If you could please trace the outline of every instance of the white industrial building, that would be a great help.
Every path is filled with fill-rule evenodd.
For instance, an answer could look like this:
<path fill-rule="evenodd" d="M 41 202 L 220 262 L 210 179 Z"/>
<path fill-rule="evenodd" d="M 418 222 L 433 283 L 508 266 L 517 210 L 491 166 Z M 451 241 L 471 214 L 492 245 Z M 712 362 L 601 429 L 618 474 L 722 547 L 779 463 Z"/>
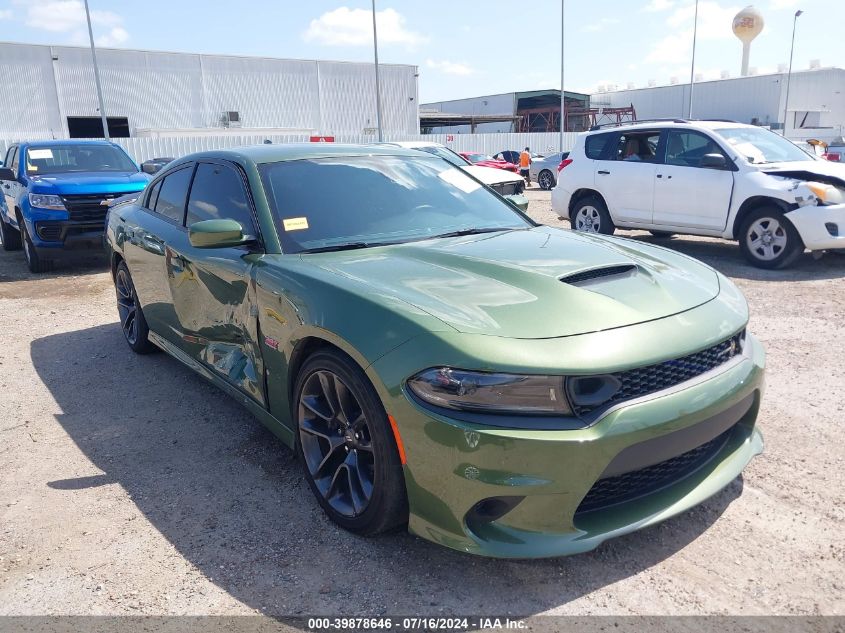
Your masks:
<path fill-rule="evenodd" d="M 786 72 L 695 82 L 693 90 L 692 117 L 727 119 L 782 129 L 786 104 Z M 842 135 L 845 127 L 845 68 L 819 68 L 809 70 L 793 71 L 791 75 L 785 135 L 794 139 L 817 138 L 825 141 Z M 688 117 L 690 83 L 664 86 L 599 92 L 590 97 L 592 107 L 621 107 L 633 105 L 637 119 Z"/>
<path fill-rule="evenodd" d="M 196 134 L 203 130 L 216 134 L 261 132 L 330 135 L 373 135 L 377 126 L 374 65 L 366 63 L 262 58 L 97 48 L 97 57 L 111 136 L 146 136 Z M 101 136 L 102 132 L 90 48 L 0 43 L 0 138 L 57 138 Z M 380 64 L 383 126 L 385 134 L 419 134 L 417 66 Z"/>

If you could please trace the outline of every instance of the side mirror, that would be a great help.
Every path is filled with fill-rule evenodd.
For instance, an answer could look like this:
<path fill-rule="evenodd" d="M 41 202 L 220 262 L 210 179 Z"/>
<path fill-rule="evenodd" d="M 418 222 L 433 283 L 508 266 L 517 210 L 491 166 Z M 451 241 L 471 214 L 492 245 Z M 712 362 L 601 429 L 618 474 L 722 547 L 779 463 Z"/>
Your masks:
<path fill-rule="evenodd" d="M 12 169 L 7 168 L 3 167 L 0 167 L 0 181 L 13 181 L 17 179 Z"/>
<path fill-rule="evenodd" d="M 727 169 L 727 162 L 725 158 L 722 154 L 714 153 L 709 154 L 705 154 L 702 158 L 699 165 L 701 168 L 722 169 Z"/>
<path fill-rule="evenodd" d="M 150 175 L 152 175 L 160 171 L 161 168 L 162 167 L 156 164 L 144 163 L 141 166 L 141 171 Z"/>
<path fill-rule="evenodd" d="M 237 221 L 230 219 L 216 219 L 197 222 L 189 226 L 189 240 L 192 246 L 199 248 L 221 248 L 245 245 L 255 241 L 254 237 L 244 235 L 242 227 Z"/>

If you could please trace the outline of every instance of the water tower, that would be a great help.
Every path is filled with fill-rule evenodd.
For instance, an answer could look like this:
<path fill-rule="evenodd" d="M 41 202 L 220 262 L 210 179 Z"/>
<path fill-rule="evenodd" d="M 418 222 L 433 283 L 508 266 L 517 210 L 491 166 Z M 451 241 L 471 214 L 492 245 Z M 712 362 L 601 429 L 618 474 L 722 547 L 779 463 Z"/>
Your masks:
<path fill-rule="evenodd" d="M 764 20 L 762 14 L 756 9 L 750 5 L 743 9 L 734 17 L 732 25 L 733 32 L 743 44 L 741 75 L 744 76 L 748 75 L 750 47 L 751 43 L 760 33 L 764 27 Z"/>

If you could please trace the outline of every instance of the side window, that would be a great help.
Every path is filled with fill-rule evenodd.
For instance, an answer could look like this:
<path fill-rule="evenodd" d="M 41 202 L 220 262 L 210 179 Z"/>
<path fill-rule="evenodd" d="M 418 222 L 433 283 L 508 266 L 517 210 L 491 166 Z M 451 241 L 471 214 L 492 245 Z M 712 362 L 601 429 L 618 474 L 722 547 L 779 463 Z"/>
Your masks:
<path fill-rule="evenodd" d="M 16 148 L 13 144 L 7 151 L 3 164 L 6 168 L 11 168 L 12 161 L 15 153 Z"/>
<path fill-rule="evenodd" d="M 670 130 L 667 137 L 666 164 L 691 167 L 698 167 L 703 156 L 710 153 L 724 154 L 717 144 L 706 135 L 692 131 Z"/>
<path fill-rule="evenodd" d="M 12 158 L 12 162 L 10 167 L 16 175 L 19 175 L 19 169 L 18 171 L 19 161 L 19 156 L 20 154 L 19 147 L 16 147 Z"/>
<path fill-rule="evenodd" d="M 147 197 L 145 207 L 149 209 L 154 209 L 157 201 L 162 184 L 163 180 L 160 180 L 154 184 L 149 193 Z"/>
<path fill-rule="evenodd" d="M 159 191 L 155 204 L 155 212 L 171 219 L 181 225 L 183 224 L 186 199 L 193 169 L 189 167 L 171 173 L 165 177 Z"/>
<path fill-rule="evenodd" d="M 595 160 L 603 157 L 608 146 L 609 141 L 614 137 L 614 133 L 610 133 L 596 134 L 585 137 L 585 153 L 588 158 Z"/>
<path fill-rule="evenodd" d="M 220 164 L 200 163 L 197 168 L 190 194 L 188 205 L 186 222 L 187 226 L 199 221 L 215 219 L 232 219 L 240 223 L 245 233 L 256 234 L 248 200 L 241 177 L 235 169 Z"/>
<path fill-rule="evenodd" d="M 618 141 L 613 159 L 615 160 L 633 162 L 648 162 L 652 163 L 656 162 L 657 150 L 660 137 L 660 131 L 648 131 L 646 132 L 634 132 L 621 134 Z"/>

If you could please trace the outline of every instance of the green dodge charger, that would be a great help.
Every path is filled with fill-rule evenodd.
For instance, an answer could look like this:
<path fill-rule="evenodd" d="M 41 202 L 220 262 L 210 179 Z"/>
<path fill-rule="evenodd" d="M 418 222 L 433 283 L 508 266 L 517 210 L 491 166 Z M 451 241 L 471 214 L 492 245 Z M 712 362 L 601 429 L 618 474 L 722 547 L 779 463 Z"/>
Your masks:
<path fill-rule="evenodd" d="M 130 348 L 139 354 L 161 348 L 233 396 L 297 453 L 315 497 L 333 522 L 367 536 L 403 526 L 420 536 L 456 550 L 496 557 L 545 557 L 584 552 L 611 538 L 662 521 L 707 499 L 729 484 L 763 447 L 755 424 L 764 383 L 764 350 L 747 329 L 748 305 L 733 283 L 701 262 L 668 250 L 628 240 L 540 226 L 483 184 L 440 158 L 398 148 L 331 145 L 265 145 L 195 154 L 170 163 L 137 198 L 111 207 L 106 230 L 121 326 Z"/>

